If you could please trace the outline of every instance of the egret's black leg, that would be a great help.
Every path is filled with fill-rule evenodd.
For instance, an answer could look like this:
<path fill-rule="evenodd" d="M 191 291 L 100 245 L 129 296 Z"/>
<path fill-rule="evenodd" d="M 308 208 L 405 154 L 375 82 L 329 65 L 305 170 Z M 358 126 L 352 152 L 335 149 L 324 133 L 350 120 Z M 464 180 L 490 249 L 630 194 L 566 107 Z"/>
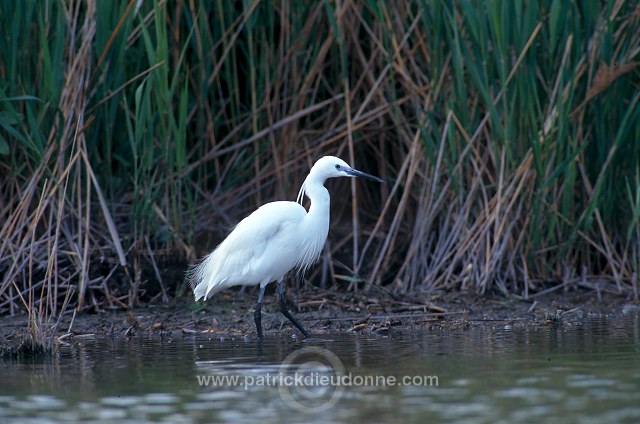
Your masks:
<path fill-rule="evenodd" d="M 261 310 L 265 289 L 266 286 L 261 285 L 260 288 L 258 301 L 254 313 L 254 319 L 257 331 L 258 336 L 259 340 L 263 338 L 263 334 L 261 322 Z"/>
<path fill-rule="evenodd" d="M 285 294 L 285 286 L 284 279 L 282 279 L 277 282 L 280 302 L 280 308 L 283 315 L 289 319 L 302 333 L 305 337 L 309 337 L 309 334 L 295 318 L 291 314 L 287 308 Z"/>

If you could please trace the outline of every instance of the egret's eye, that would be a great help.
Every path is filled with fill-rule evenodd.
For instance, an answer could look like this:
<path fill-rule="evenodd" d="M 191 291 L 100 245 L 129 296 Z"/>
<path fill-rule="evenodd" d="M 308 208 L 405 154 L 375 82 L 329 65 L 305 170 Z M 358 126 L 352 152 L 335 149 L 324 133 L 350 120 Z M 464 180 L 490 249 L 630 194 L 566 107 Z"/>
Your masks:
<path fill-rule="evenodd" d="M 335 167 L 338 171 L 340 169 L 340 165 L 338 164 L 336 164 Z"/>

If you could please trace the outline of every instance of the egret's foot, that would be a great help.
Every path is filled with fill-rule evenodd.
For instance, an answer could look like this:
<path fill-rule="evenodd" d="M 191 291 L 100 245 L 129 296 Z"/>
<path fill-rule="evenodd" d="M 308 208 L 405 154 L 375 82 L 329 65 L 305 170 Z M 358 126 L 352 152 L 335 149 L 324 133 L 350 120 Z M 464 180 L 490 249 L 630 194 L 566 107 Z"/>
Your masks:
<path fill-rule="evenodd" d="M 283 315 L 292 323 L 296 326 L 305 337 L 309 337 L 309 334 L 295 318 L 291 314 L 287 307 L 286 299 L 285 294 L 285 286 L 283 280 L 278 280 L 278 289 L 280 304 L 280 308 Z"/>
<path fill-rule="evenodd" d="M 263 339 L 263 332 L 261 322 L 261 310 L 257 307 L 254 313 L 254 319 L 256 327 L 257 333 L 257 335 L 259 339 Z"/>
<path fill-rule="evenodd" d="M 254 313 L 254 320 L 256 327 L 258 337 L 259 341 L 263 339 L 263 332 L 261 322 L 261 310 L 264 294 L 265 286 L 261 286 L 260 289 L 259 296 Z"/>
<path fill-rule="evenodd" d="M 287 309 L 285 304 L 281 302 L 281 311 L 285 317 L 287 317 L 291 323 L 293 323 L 304 336 L 306 339 L 310 336 L 309 334 L 303 327 L 291 314 Z"/>

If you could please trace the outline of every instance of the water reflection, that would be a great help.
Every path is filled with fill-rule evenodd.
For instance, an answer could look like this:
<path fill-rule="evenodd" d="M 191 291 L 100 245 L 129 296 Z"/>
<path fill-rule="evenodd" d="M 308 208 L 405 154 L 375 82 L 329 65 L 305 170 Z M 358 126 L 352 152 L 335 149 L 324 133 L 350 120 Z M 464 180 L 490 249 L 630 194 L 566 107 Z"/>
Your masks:
<path fill-rule="evenodd" d="M 85 339 L 63 347 L 57 357 L 48 360 L 0 362 L 0 421 L 15 419 L 38 421 L 44 417 L 54 421 L 79 420 L 92 421 L 214 421 L 253 422 L 257 420 L 380 422 L 405 420 L 431 422 L 524 422 L 562 418 L 569 421 L 606 422 L 640 419 L 640 325 L 637 315 L 618 320 L 594 320 L 529 328 L 476 326 L 452 331 L 393 332 L 385 336 L 337 334 L 332 337 L 305 341 L 267 336 L 261 350 L 256 341 L 242 338 L 160 337 L 125 340 Z M 315 376 L 316 384 L 291 389 L 282 384 L 264 384 L 265 376 L 290 376 L 298 373 Z M 321 378 L 331 378 L 338 374 L 349 375 L 352 381 L 385 377 L 376 384 L 353 384 L 339 388 L 318 384 Z M 206 377 L 238 377 L 238 383 L 204 384 Z M 282 363 L 305 349 L 312 353 L 308 358 L 296 358 L 283 368 Z M 344 368 L 338 373 L 330 355 L 334 355 Z M 405 376 L 415 378 L 408 385 L 399 384 Z M 324 402 L 330 405 L 323 410 L 316 408 Z M 427 385 L 426 377 L 438 377 Z M 397 384 L 388 384 L 391 376 Z"/>

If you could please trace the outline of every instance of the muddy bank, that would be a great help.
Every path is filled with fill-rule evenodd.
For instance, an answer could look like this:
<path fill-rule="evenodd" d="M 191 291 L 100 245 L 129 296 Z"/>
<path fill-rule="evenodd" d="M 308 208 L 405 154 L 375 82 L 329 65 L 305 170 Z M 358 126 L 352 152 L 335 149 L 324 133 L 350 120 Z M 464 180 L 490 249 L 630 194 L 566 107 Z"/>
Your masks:
<path fill-rule="evenodd" d="M 578 291 L 541 297 L 525 301 L 498 296 L 480 296 L 476 294 L 456 292 L 421 293 L 394 295 L 382 290 L 352 293 L 307 289 L 299 292 L 292 290 L 288 293 L 290 309 L 312 335 L 346 332 L 358 332 L 383 335 L 399 331 L 436 328 L 443 329 L 466 328 L 473 326 L 528 327 L 577 323 L 590 318 L 603 318 L 616 319 L 640 312 L 640 304 L 626 297 L 610 294 L 597 295 L 594 291 Z M 191 297 L 178 298 L 169 302 L 142 305 L 130 310 L 105 310 L 65 314 L 49 334 L 54 343 L 72 343 L 77 339 L 92 337 L 133 337 L 141 335 L 190 335 L 224 337 L 257 337 L 252 315 L 258 293 L 250 290 L 244 293 L 236 290 L 226 290 L 204 303 L 194 303 Z M 1 349 L 3 356 L 15 356 L 29 350 L 30 338 L 26 330 L 28 318 L 25 314 L 12 317 L 3 317 L 0 322 Z M 279 311 L 277 297 L 272 290 L 267 292 L 262 309 L 265 334 L 277 334 L 300 337 L 299 333 Z"/>

